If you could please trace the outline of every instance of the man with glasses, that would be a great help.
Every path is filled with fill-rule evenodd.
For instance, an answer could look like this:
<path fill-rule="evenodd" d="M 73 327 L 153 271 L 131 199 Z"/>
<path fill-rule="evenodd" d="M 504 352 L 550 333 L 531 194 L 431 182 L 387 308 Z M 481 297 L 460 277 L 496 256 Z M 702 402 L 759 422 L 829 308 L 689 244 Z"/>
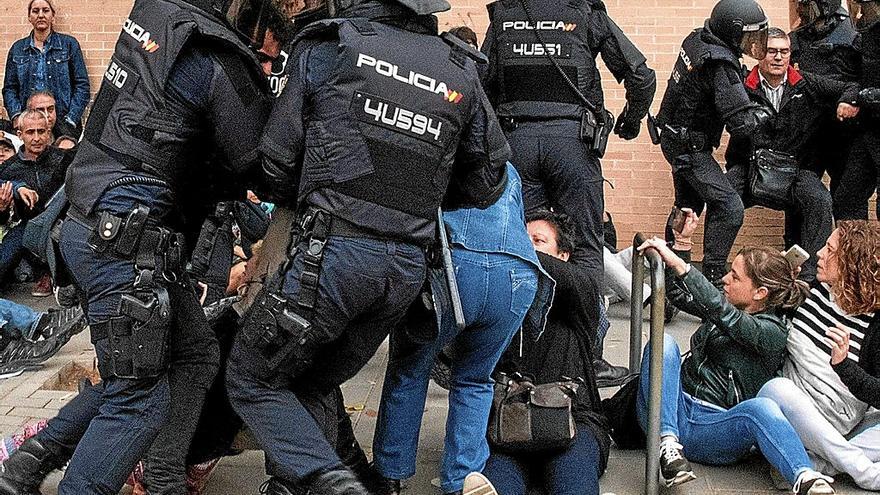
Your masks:
<path fill-rule="evenodd" d="M 768 30 L 767 54 L 746 77 L 744 84 L 748 96 L 754 103 L 773 110 L 773 119 L 758 131 L 748 136 L 734 136 L 727 149 L 727 177 L 731 185 L 740 195 L 746 207 L 755 205 L 748 192 L 750 160 L 758 150 L 767 149 L 789 155 L 801 163 L 810 149 L 807 145 L 820 128 L 819 123 L 832 115 L 840 121 L 855 117 L 859 111 L 855 106 L 858 90 L 857 85 L 807 73 L 802 73 L 790 65 L 791 41 L 784 31 L 775 27 Z M 811 282 L 816 276 L 816 254 L 832 231 L 831 196 L 816 172 L 808 169 L 799 169 L 794 183 L 790 207 L 802 221 L 796 227 L 803 246 L 812 257 L 802 266 L 801 278 Z"/>

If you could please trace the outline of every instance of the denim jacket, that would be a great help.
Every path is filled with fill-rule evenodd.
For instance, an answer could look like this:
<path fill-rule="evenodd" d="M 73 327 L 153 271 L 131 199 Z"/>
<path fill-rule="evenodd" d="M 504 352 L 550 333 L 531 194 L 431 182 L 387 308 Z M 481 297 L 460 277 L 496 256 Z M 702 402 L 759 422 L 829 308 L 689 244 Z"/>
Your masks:
<path fill-rule="evenodd" d="M 507 186 L 500 198 L 492 205 L 485 209 L 470 208 L 444 212 L 444 220 L 452 232 L 450 240 L 454 249 L 463 249 L 480 252 L 508 254 L 519 258 L 535 266 L 539 271 L 539 279 L 538 290 L 533 303 L 526 316 L 527 323 L 523 327 L 535 329 L 539 333 L 532 337 L 537 338 L 543 330 L 549 308 L 552 301 L 555 284 L 553 280 L 541 266 L 526 229 L 520 177 L 513 165 L 507 163 Z"/>
<path fill-rule="evenodd" d="M 76 39 L 71 36 L 54 32 L 47 38 L 43 54 L 33 44 L 33 31 L 30 35 L 15 42 L 10 49 L 7 57 L 3 90 L 3 98 L 8 115 L 12 117 L 24 110 L 27 99 L 37 87 L 42 58 L 45 58 L 45 88 L 53 93 L 56 101 L 57 118 L 75 125 L 80 123 L 85 109 L 90 97 L 90 88 L 88 76 L 81 49 Z"/>

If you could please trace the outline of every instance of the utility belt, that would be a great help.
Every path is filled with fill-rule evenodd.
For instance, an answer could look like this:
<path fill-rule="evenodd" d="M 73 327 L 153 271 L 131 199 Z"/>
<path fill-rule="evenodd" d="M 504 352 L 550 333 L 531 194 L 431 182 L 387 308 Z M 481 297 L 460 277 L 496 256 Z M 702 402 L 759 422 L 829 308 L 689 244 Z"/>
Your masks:
<path fill-rule="evenodd" d="M 88 242 L 94 251 L 133 261 L 136 274 L 131 290 L 121 295 L 117 316 L 91 325 L 91 342 L 96 343 L 103 340 L 108 340 L 109 362 L 99 363 L 99 370 L 103 378 L 113 377 L 135 379 L 159 376 L 166 371 L 168 338 L 172 316 L 172 309 L 167 285 L 177 283 L 184 270 L 184 236 L 165 228 L 149 226 L 149 208 L 139 205 L 124 218 L 105 212 L 100 213 Z M 90 219 L 79 216 L 73 209 L 71 216 L 81 223 L 87 223 Z"/>
<path fill-rule="evenodd" d="M 549 117 L 545 118 L 537 117 L 507 117 L 499 119 L 504 133 L 512 132 L 522 123 L 545 122 L 556 120 L 566 120 L 579 121 L 579 138 L 595 153 L 600 157 L 604 156 L 607 146 L 609 137 L 614 127 L 614 115 L 605 109 L 599 109 L 599 115 L 584 108 L 580 117 Z"/>
<path fill-rule="evenodd" d="M 655 127 L 659 132 L 660 139 L 670 139 L 677 146 L 686 148 L 690 152 L 705 151 L 710 144 L 707 139 L 705 133 L 697 131 L 692 131 L 683 126 L 675 126 L 668 124 L 664 124 L 661 126 Z"/>

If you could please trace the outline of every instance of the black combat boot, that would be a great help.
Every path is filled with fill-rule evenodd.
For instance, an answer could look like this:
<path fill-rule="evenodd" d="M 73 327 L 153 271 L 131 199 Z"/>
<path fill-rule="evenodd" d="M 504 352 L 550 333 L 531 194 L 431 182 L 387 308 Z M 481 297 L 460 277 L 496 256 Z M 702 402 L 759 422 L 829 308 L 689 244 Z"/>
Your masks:
<path fill-rule="evenodd" d="M 42 444 L 34 438 L 29 438 L 10 457 L 5 460 L 0 468 L 0 495 L 41 495 L 39 488 L 42 482 L 49 473 L 63 465 L 63 461 L 60 460 Z"/>
<path fill-rule="evenodd" d="M 325 472 L 313 478 L 308 491 L 309 495 L 371 495 L 351 471 L 345 468 L 341 468 Z"/>
<path fill-rule="evenodd" d="M 283 479 L 277 477 L 273 477 L 261 485 L 259 492 L 260 495 L 306 495 L 307 491 L 300 487 L 284 481 Z"/>

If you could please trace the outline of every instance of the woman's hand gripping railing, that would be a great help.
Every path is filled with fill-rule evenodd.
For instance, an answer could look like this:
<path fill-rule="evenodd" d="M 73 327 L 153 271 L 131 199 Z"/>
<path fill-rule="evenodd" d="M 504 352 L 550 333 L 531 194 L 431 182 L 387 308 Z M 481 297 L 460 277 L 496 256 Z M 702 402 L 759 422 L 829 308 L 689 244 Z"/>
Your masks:
<path fill-rule="evenodd" d="M 651 310 L 649 343 L 651 350 L 649 367 L 650 384 L 648 400 L 648 410 L 645 479 L 645 494 L 650 495 L 659 494 L 659 443 L 661 390 L 662 384 L 664 331 L 665 289 L 665 277 L 664 264 L 657 250 L 650 247 L 641 252 L 637 249 L 646 239 L 641 233 L 636 233 L 633 242 L 630 347 L 629 365 L 631 372 L 640 372 L 642 345 L 643 291 L 646 265 L 643 259 L 647 258 L 651 277 Z"/>

